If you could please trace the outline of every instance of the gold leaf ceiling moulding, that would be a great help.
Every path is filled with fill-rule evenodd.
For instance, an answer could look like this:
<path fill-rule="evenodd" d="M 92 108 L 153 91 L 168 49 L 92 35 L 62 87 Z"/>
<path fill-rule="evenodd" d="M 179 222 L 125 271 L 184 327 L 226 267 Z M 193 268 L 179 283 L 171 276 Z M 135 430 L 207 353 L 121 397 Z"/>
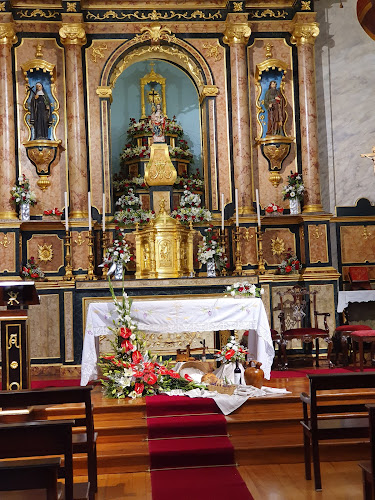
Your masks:
<path fill-rule="evenodd" d="M 87 21 L 116 20 L 125 21 L 135 19 L 141 21 L 160 21 L 183 20 L 218 20 L 222 19 L 223 15 L 218 9 L 215 13 L 205 13 L 201 10 L 196 10 L 190 13 L 188 11 L 182 12 L 171 11 L 167 12 L 159 12 L 155 10 L 151 12 L 145 13 L 140 11 L 120 12 L 112 10 L 108 10 L 102 14 L 100 13 L 94 13 L 90 11 L 87 12 L 86 17 Z"/>

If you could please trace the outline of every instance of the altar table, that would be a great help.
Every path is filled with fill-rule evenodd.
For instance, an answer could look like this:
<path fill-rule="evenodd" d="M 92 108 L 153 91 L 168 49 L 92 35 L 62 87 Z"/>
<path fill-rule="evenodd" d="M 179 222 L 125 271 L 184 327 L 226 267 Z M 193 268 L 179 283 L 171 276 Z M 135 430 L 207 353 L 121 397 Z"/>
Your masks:
<path fill-rule="evenodd" d="M 360 290 L 356 291 L 338 291 L 338 299 L 337 312 L 341 313 L 350 303 L 359 302 L 357 303 L 375 301 L 375 290 Z"/>
<path fill-rule="evenodd" d="M 270 373 L 274 355 L 274 350 L 266 312 L 263 304 L 260 298 L 245 298 L 219 297 L 221 298 L 156 299 L 134 300 L 131 307 L 131 317 L 138 325 L 139 330 L 146 333 L 170 333 L 199 332 L 227 330 L 249 330 L 248 342 L 249 358 L 260 361 L 266 379 L 270 379 Z M 100 302 L 89 304 L 83 345 L 81 373 L 81 386 L 98 377 L 97 365 L 98 353 L 98 343 L 94 340 L 97 336 L 111 334 L 109 327 L 113 327 L 113 321 L 118 319 L 113 302 Z"/>

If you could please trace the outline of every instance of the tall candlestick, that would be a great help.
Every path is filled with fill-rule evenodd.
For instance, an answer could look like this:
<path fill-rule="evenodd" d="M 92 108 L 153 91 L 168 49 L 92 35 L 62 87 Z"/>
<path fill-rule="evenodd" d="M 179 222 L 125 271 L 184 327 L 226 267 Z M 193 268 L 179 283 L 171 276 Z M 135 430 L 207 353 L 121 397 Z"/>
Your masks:
<path fill-rule="evenodd" d="M 91 192 L 88 192 L 88 215 L 89 231 L 93 230 L 92 229 L 91 209 Z"/>
<path fill-rule="evenodd" d="M 236 187 L 235 192 L 235 204 L 236 222 L 236 227 L 240 226 L 239 225 L 239 221 L 238 204 L 238 190 Z"/>
<path fill-rule="evenodd" d="M 256 209 L 257 213 L 258 227 L 260 227 L 261 226 L 260 213 L 259 194 L 259 192 L 257 188 L 256 190 Z"/>
<path fill-rule="evenodd" d="M 103 235 L 105 232 L 105 193 L 103 193 L 103 201 L 102 218 L 102 227 Z"/>
<path fill-rule="evenodd" d="M 69 230 L 68 217 L 68 203 L 67 192 L 64 192 L 64 196 L 65 210 L 65 230 L 67 231 Z"/>
<path fill-rule="evenodd" d="M 224 230 L 224 195 L 222 192 L 221 197 L 221 228 L 223 232 Z"/>

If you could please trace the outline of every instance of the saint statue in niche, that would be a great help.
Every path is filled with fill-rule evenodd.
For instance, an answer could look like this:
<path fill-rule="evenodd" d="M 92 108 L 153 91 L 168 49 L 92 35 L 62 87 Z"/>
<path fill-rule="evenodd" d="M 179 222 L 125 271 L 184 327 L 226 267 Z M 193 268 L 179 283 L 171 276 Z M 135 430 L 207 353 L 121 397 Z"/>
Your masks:
<path fill-rule="evenodd" d="M 274 79 L 269 83 L 269 87 L 265 94 L 264 103 L 264 107 L 268 114 L 268 123 L 266 136 L 273 136 L 277 135 L 284 136 L 283 125 L 285 121 L 285 101 L 284 97 L 281 92 L 277 87 L 277 83 Z"/>
<path fill-rule="evenodd" d="M 165 128 L 165 117 L 161 109 L 161 103 L 156 104 L 156 108 L 151 115 L 151 121 L 153 136 L 153 143 L 161 143 L 165 142 L 164 132 Z"/>
<path fill-rule="evenodd" d="M 36 82 L 36 90 L 35 92 L 30 88 L 34 94 L 31 99 L 30 104 L 30 123 L 34 129 L 34 139 L 48 139 L 48 132 L 49 128 L 52 124 L 52 112 L 50 100 L 44 90 L 44 88 L 41 82 Z"/>

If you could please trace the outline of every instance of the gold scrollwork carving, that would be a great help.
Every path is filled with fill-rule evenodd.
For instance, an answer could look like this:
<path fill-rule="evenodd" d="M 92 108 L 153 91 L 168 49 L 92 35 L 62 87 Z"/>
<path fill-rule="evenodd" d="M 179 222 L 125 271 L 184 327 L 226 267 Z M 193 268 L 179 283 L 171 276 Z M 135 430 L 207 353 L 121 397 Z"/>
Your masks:
<path fill-rule="evenodd" d="M 272 254 L 275 255 L 279 256 L 283 254 L 285 251 L 285 243 L 283 239 L 278 237 L 275 238 L 277 239 L 271 239 L 271 246 Z"/>
<path fill-rule="evenodd" d="M 179 62 L 192 76 L 194 78 L 197 85 L 200 90 L 203 86 L 203 78 L 201 72 L 193 60 L 176 46 L 152 45 L 147 47 L 140 47 L 129 54 L 122 59 L 114 70 L 110 80 L 110 84 L 112 88 L 114 87 L 117 79 L 127 67 L 131 65 L 134 59 L 137 60 L 142 60 L 143 56 L 152 57 L 153 53 L 167 55 L 170 60 L 175 60 Z"/>
<path fill-rule="evenodd" d="M 247 44 L 248 41 L 251 34 L 251 29 L 247 23 L 227 23 L 223 39 L 224 43 L 229 45 L 236 44 Z"/>
<path fill-rule="evenodd" d="M 250 235 L 250 233 L 249 228 L 245 228 L 245 230 L 243 234 L 242 235 L 242 239 L 246 241 L 248 241 L 252 238 L 254 238 L 254 233 Z"/>
<path fill-rule="evenodd" d="M 279 11 L 281 10 L 274 11 L 270 9 L 266 9 L 262 11 L 258 10 L 252 13 L 251 14 L 252 18 L 259 19 L 267 17 L 278 19 L 284 19 L 288 15 L 286 11 L 285 10 Z"/>
<path fill-rule="evenodd" d="M 73 241 L 79 246 L 81 246 L 84 242 L 83 238 L 82 237 L 81 232 L 79 232 L 77 237 L 78 238 Z"/>
<path fill-rule="evenodd" d="M 113 98 L 112 95 L 112 88 L 107 86 L 98 86 L 96 90 L 96 94 L 100 97 L 98 98 L 109 98 L 111 103 L 112 103 Z"/>
<path fill-rule="evenodd" d="M 19 365 L 17 361 L 12 361 L 10 364 L 11 369 L 17 369 Z"/>
<path fill-rule="evenodd" d="M 311 23 L 296 23 L 294 27 L 291 39 L 291 43 L 298 45 L 296 46 L 307 44 L 315 44 L 315 39 L 319 34 L 319 24 L 315 22 Z"/>
<path fill-rule="evenodd" d="M 8 305 L 12 306 L 16 304 L 19 305 L 20 303 L 18 300 L 18 296 L 19 292 L 10 291 L 9 293 L 8 291 L 8 297 L 7 305 Z"/>
<path fill-rule="evenodd" d="M 4 235 L 2 241 L 0 241 L 0 245 L 1 245 L 5 248 L 7 248 L 10 244 L 10 243 L 7 233 L 4 233 Z"/>
<path fill-rule="evenodd" d="M 233 8 L 234 12 L 242 12 L 243 10 L 243 2 L 233 2 Z"/>
<path fill-rule="evenodd" d="M 175 43 L 177 38 L 173 35 L 170 29 L 163 27 L 158 23 L 152 23 L 150 27 L 145 27 L 141 29 L 141 35 L 136 35 L 134 39 L 138 44 L 145 41 L 150 40 L 152 44 L 159 44 L 162 39 L 170 43 Z"/>
<path fill-rule="evenodd" d="M 68 45 L 84 45 L 86 42 L 86 34 L 84 26 L 82 23 L 63 23 L 61 29 L 60 27 L 59 34 L 61 39 L 61 43 Z"/>
<path fill-rule="evenodd" d="M 311 1 L 309 0 L 301 0 L 301 10 L 303 11 L 307 11 L 311 10 Z"/>
<path fill-rule="evenodd" d="M 221 60 L 222 56 L 221 52 L 219 52 L 219 46 L 217 43 L 213 43 L 211 44 L 207 42 L 206 41 L 203 45 L 203 48 L 207 50 L 208 50 L 207 58 L 212 58 L 216 61 L 217 61 Z"/>
<path fill-rule="evenodd" d="M 11 45 L 17 43 L 18 40 L 14 29 L 14 24 L 12 23 L 0 23 L 0 44 L 6 45 L 7 44 Z"/>
<path fill-rule="evenodd" d="M 9 350 L 13 347 L 17 348 L 15 349 L 20 349 L 19 338 L 17 333 L 10 334 L 7 348 Z"/>
<path fill-rule="evenodd" d="M 363 231 L 361 235 L 366 241 L 369 237 L 371 237 L 371 232 L 369 232 L 367 226 L 363 226 Z"/>
<path fill-rule="evenodd" d="M 200 102 L 201 102 L 207 97 L 216 97 L 219 91 L 218 87 L 215 85 L 205 85 L 202 90 L 200 97 Z"/>
<path fill-rule="evenodd" d="M 23 18 L 30 18 L 39 17 L 37 16 L 47 19 L 52 19 L 58 17 L 60 13 L 57 11 L 35 9 L 30 12 L 27 8 L 27 10 L 21 10 L 20 13 L 20 17 Z"/>
<path fill-rule="evenodd" d="M 77 12 L 76 7 L 77 9 L 77 5 L 76 2 L 67 2 L 67 12 L 71 12 L 75 13 Z"/>
<path fill-rule="evenodd" d="M 52 244 L 48 246 L 45 242 L 43 245 L 38 245 L 38 257 L 40 261 L 44 262 L 48 262 L 52 261 L 53 257 L 53 251 Z"/>
<path fill-rule="evenodd" d="M 4 12 L 5 10 L 5 0 L 4 2 L 0 2 L 0 12 Z"/>
<path fill-rule="evenodd" d="M 108 48 L 107 44 L 103 43 L 102 45 L 98 46 L 93 46 L 91 50 L 91 58 L 94 63 L 97 63 L 99 59 L 103 59 L 104 57 L 104 51 L 108 50 Z"/>
<path fill-rule="evenodd" d="M 204 20 L 217 20 L 222 19 L 222 14 L 219 10 L 214 13 L 205 13 L 200 10 L 196 10 L 191 13 L 187 12 L 178 12 L 172 11 L 161 13 L 154 10 L 150 13 L 146 14 L 142 12 L 136 11 L 130 13 L 126 12 L 117 12 L 113 10 L 109 10 L 102 14 L 95 14 L 89 11 L 86 16 L 88 20 L 99 21 L 108 19 L 125 20 L 135 19 L 143 21 L 147 21 L 170 20 L 174 19 L 183 20 L 193 20 L 197 19 Z"/>

